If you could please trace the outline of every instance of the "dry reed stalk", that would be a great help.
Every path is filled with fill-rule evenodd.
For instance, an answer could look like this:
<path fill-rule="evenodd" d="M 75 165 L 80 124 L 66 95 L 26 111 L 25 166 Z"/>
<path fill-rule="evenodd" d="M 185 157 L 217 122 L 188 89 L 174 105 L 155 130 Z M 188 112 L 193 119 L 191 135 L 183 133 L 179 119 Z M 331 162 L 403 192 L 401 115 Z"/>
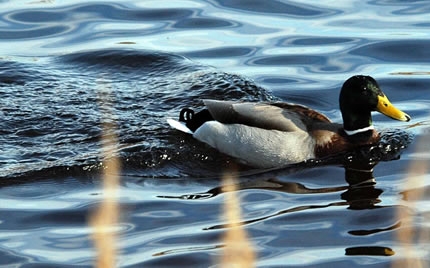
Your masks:
<path fill-rule="evenodd" d="M 253 246 L 249 240 L 246 232 L 240 223 L 241 219 L 240 201 L 236 193 L 236 186 L 231 175 L 224 175 L 224 184 L 226 185 L 223 190 L 226 196 L 224 204 L 224 217 L 228 222 L 226 232 L 223 238 L 223 242 L 225 246 L 222 253 L 220 262 L 222 267 L 255 267 L 255 260 L 256 258 Z"/>
<path fill-rule="evenodd" d="M 423 245 L 428 244 L 430 238 L 428 231 L 424 231 L 424 227 L 414 227 L 413 222 L 416 216 L 410 212 L 410 210 L 403 209 L 400 205 L 397 214 L 397 219 L 401 222 L 403 227 L 397 229 L 397 238 L 402 247 L 399 251 L 405 258 L 394 261 L 392 267 L 397 268 L 411 267 L 418 268 L 428 267 L 426 261 L 421 258 L 417 255 L 415 243 L 417 243 L 417 238 L 419 244 Z M 403 187 L 406 190 L 403 195 L 403 199 L 413 211 L 417 211 L 418 203 L 422 198 L 424 194 L 424 187 L 419 187 L 422 185 L 421 181 L 427 176 L 429 169 L 428 163 L 423 161 L 413 161 L 408 169 L 407 178 Z M 427 133 L 427 135 L 423 135 L 417 143 L 416 147 L 417 149 L 416 153 L 427 153 L 430 149 L 430 133 Z M 428 222 L 429 218 L 425 220 Z"/>
<path fill-rule="evenodd" d="M 115 133 L 115 127 L 110 118 L 112 114 L 111 108 L 109 102 L 102 97 L 101 99 L 103 116 L 103 132 L 101 141 L 102 145 L 103 173 L 101 177 L 103 182 L 102 187 L 103 198 L 98 208 L 90 217 L 89 225 L 93 227 L 92 237 L 97 253 L 97 257 L 95 267 L 102 268 L 112 268 L 116 266 L 116 241 L 117 239 L 115 229 L 119 219 L 118 191 L 120 164 L 118 157 L 115 156 L 115 150 L 117 146 L 117 137 Z"/>

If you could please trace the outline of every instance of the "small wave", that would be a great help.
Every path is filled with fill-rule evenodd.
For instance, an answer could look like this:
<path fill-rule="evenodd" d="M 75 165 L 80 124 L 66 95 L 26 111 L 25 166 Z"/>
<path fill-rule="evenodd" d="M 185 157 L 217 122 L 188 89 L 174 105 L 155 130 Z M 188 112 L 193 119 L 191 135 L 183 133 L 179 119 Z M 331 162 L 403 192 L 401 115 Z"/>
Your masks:
<path fill-rule="evenodd" d="M 3 120 L 0 124 L 0 143 L 12 153 L 2 159 L 2 178 L 22 178 L 50 176 L 72 170 L 83 176 L 87 176 L 99 171 L 101 126 L 104 111 L 102 105 L 106 101 L 112 103 L 113 113 L 107 120 L 116 126 L 115 131 L 119 140 L 119 152 L 125 168 L 129 170 L 142 170 L 158 176 L 180 174 L 183 164 L 179 159 L 185 157 L 192 163 L 199 165 L 212 158 L 204 152 L 198 153 L 183 146 L 183 139 L 174 135 L 164 120 L 168 117 L 176 117 L 179 110 L 183 107 L 196 104 L 202 106 L 201 99 L 205 98 L 220 99 L 266 101 L 275 99 L 268 91 L 242 76 L 221 72 L 213 68 L 194 63 L 181 55 L 152 51 L 110 50 L 84 52 L 65 55 L 32 64 L 23 65 L 3 63 L 5 68 L 14 67 L 14 73 L 3 72 L 2 77 L 3 81 L 16 80 L 18 73 L 30 74 L 36 69 L 38 74 L 32 83 L 28 83 L 31 78 L 24 75 L 19 76 L 22 86 L 10 85 L 2 88 L 1 92 L 4 102 L 12 104 L 2 109 Z"/>

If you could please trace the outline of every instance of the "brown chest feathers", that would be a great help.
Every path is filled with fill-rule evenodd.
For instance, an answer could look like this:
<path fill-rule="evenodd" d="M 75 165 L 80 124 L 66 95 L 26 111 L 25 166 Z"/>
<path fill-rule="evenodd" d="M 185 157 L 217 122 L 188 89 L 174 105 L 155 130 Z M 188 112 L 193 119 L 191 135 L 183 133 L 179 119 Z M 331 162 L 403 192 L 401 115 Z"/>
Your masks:
<path fill-rule="evenodd" d="M 363 146 L 375 144 L 379 141 L 380 138 L 378 133 L 374 129 L 363 133 L 356 134 L 352 136 L 349 136 L 340 128 L 336 130 L 319 129 L 311 131 L 311 134 L 316 142 L 315 149 L 315 156 L 318 158 L 336 154 L 354 149 Z"/>

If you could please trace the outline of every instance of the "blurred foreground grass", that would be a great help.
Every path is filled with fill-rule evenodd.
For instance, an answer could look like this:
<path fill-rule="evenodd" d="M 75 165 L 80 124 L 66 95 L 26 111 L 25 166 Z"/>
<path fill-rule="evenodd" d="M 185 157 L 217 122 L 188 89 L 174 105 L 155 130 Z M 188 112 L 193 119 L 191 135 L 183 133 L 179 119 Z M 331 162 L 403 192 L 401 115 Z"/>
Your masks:
<path fill-rule="evenodd" d="M 110 97 L 110 89 L 108 85 L 102 82 L 101 85 L 106 86 L 101 89 L 99 97 L 100 106 L 102 111 L 102 136 L 101 140 L 102 148 L 103 169 L 102 180 L 102 200 L 96 211 L 91 215 L 89 224 L 93 229 L 93 234 L 92 236 L 96 250 L 97 256 L 95 266 L 99 268 L 111 268 L 116 267 L 117 243 L 117 238 L 116 229 L 119 218 L 118 190 L 120 169 L 120 162 L 118 158 L 115 154 L 117 150 L 118 140 L 115 133 L 116 127 L 113 118 Z"/>
<path fill-rule="evenodd" d="M 404 206 L 398 205 L 397 217 L 401 225 L 397 230 L 397 239 L 401 248 L 398 252 L 402 256 L 394 261 L 392 267 L 397 268 L 411 267 L 418 268 L 427 268 L 430 262 L 422 257 L 423 250 L 428 252 L 428 245 L 430 241 L 430 234 L 428 228 L 424 228 L 430 223 L 429 213 L 420 214 L 420 207 L 426 198 L 425 193 L 426 186 L 424 182 L 429 173 L 429 162 L 424 160 L 411 161 L 402 189 L 406 189 L 402 193 L 402 199 Z M 414 154 L 419 155 L 424 155 L 430 153 L 430 128 L 427 128 L 417 141 L 415 145 L 415 150 Z M 424 224 L 416 224 L 415 221 L 419 219 Z M 409 208 L 404 210 L 404 207 Z"/>

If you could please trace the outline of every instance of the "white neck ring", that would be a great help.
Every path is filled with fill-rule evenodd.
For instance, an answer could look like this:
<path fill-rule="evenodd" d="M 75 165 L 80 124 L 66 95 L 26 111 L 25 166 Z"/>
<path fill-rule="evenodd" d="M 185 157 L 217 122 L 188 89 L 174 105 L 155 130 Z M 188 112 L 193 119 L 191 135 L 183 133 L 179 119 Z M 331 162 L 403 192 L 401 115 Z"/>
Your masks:
<path fill-rule="evenodd" d="M 354 135 L 360 133 L 367 132 L 365 131 L 373 130 L 374 128 L 374 126 L 372 125 L 369 126 L 364 128 L 353 130 L 348 130 L 344 129 L 345 133 L 349 136 Z"/>

